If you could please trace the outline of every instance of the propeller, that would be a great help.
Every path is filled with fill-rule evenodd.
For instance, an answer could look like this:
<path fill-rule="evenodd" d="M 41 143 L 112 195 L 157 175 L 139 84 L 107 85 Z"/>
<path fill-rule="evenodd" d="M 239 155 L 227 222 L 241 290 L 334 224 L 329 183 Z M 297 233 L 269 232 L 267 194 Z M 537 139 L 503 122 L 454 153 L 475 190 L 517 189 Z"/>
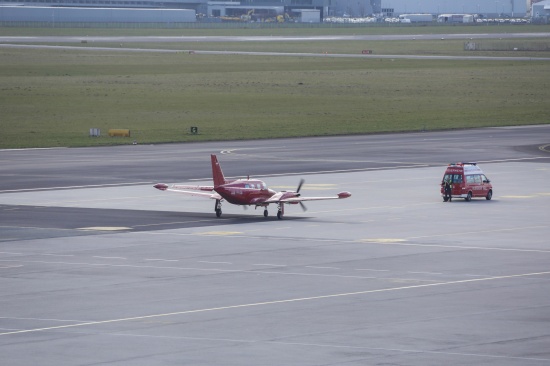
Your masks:
<path fill-rule="evenodd" d="M 301 188 L 305 181 L 304 179 L 301 179 L 298 185 L 296 192 L 298 195 L 299 197 L 299 193 L 301 189 Z M 301 207 L 304 212 L 307 211 L 307 208 L 304 203 L 300 201 L 299 203 Z"/>
<path fill-rule="evenodd" d="M 299 193 L 302 186 L 305 181 L 304 179 L 301 179 L 297 188 L 296 193 Z"/>

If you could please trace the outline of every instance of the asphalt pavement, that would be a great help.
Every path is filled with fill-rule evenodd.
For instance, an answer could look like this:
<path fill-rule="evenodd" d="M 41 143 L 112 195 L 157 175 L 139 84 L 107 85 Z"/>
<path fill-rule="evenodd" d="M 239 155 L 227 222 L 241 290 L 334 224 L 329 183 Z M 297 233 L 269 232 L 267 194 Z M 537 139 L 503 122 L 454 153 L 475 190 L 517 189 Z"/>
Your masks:
<path fill-rule="evenodd" d="M 550 363 L 550 260 L 548 206 L 550 202 L 550 155 L 548 151 L 550 126 L 526 127 L 384 135 L 93 148 L 0 151 L 0 289 L 0 348 L 3 364 L 10 365 L 393 365 L 538 365 Z M 224 216 L 216 218 L 212 201 L 158 191 L 151 186 L 157 181 L 210 184 L 210 153 L 217 153 L 226 176 L 259 176 L 274 190 L 294 189 L 301 177 L 305 178 L 302 195 L 326 195 L 348 189 L 353 197 L 344 200 L 309 202 L 305 213 L 297 206 L 288 206 L 284 220 L 276 220 L 274 207 L 266 219 L 261 211 L 224 204 Z M 477 160 L 496 190 L 492 200 L 442 202 L 438 186 L 448 161 Z"/>

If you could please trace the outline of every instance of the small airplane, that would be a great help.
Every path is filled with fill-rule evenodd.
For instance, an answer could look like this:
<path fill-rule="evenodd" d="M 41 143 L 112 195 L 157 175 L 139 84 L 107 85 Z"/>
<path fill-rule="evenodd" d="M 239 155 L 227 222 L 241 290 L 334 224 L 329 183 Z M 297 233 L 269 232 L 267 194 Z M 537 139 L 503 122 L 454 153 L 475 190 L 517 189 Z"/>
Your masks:
<path fill-rule="evenodd" d="M 224 200 L 234 205 L 264 207 L 264 217 L 268 217 L 268 210 L 267 208 L 269 204 L 277 204 L 278 209 L 277 218 L 282 219 L 284 212 L 284 204 L 300 204 L 303 210 L 306 211 L 304 201 L 324 200 L 335 199 L 342 199 L 350 197 L 352 193 L 346 192 L 340 192 L 336 196 L 324 197 L 302 197 L 300 193 L 304 180 L 300 181 L 296 191 L 285 191 L 277 192 L 268 188 L 266 184 L 261 180 L 246 178 L 248 179 L 226 180 L 216 155 L 211 155 L 211 159 L 213 179 L 213 186 L 204 186 L 182 185 L 177 184 L 169 185 L 161 183 L 155 184 L 154 188 L 164 191 L 168 191 L 209 198 L 215 200 L 215 212 L 217 217 L 221 217 L 222 214 L 221 205 Z"/>

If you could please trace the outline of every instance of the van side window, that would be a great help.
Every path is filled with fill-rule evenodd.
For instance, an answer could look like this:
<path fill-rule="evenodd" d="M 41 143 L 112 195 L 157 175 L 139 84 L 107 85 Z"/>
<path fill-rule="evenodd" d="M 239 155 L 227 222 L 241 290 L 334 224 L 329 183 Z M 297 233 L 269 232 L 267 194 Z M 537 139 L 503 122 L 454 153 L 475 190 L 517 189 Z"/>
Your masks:
<path fill-rule="evenodd" d="M 475 183 L 481 184 L 482 182 L 481 175 L 477 174 L 475 176 L 474 174 L 474 179 Z"/>
<path fill-rule="evenodd" d="M 462 175 L 460 174 L 455 174 L 453 179 L 453 183 L 462 183 Z"/>
<path fill-rule="evenodd" d="M 474 176 L 472 175 L 467 175 L 466 178 L 466 182 L 469 183 L 474 183 Z"/>

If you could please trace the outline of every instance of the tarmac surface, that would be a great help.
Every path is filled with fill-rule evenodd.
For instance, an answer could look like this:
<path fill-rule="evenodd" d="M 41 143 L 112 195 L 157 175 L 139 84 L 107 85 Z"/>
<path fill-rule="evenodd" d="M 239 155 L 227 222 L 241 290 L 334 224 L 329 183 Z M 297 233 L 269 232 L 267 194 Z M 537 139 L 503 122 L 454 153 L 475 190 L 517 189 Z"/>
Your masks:
<path fill-rule="evenodd" d="M 407 35 L 341 35 L 319 36 L 84 36 L 0 36 L 0 48 L 54 49 L 61 50 L 76 50 L 143 53 L 184 53 L 191 52 L 195 54 L 233 54 L 253 56 L 280 56 L 303 57 L 348 58 L 397 59 L 438 60 L 472 60 L 511 61 L 550 61 L 548 57 L 524 57 L 475 56 L 413 55 L 345 54 L 310 53 L 222 51 L 224 50 L 210 51 L 195 50 L 194 48 L 177 50 L 157 48 L 136 48 L 128 47 L 128 44 L 137 43 L 177 43 L 192 45 L 200 42 L 284 42 L 305 41 L 309 42 L 324 41 L 380 41 L 403 40 L 411 41 L 422 40 L 437 40 L 460 39 L 464 40 L 485 39 L 511 39 L 534 38 L 546 39 L 550 36 L 549 32 L 536 32 L 532 33 L 487 33 L 465 34 L 429 34 Z M 121 47 L 96 47 L 93 43 L 106 43 L 117 43 Z M 41 43 L 60 43 L 68 45 L 45 45 Z M 70 45 L 80 42 L 79 46 Z M 86 46 L 81 46 L 84 41 Z"/>
<path fill-rule="evenodd" d="M 107 147 L 103 148 L 2 150 L 0 156 L 0 347 L 3 365 L 454 365 L 550 365 L 550 164 L 550 125 L 402 134 L 249 141 Z M 305 213 L 297 206 L 287 206 L 284 220 L 277 220 L 273 206 L 267 219 L 261 211 L 224 204 L 222 218 L 215 218 L 213 201 L 155 190 L 151 185 L 160 181 L 211 185 L 210 158 L 216 152 L 226 176 L 259 176 L 274 190 L 295 189 L 301 177 L 305 178 L 302 195 L 331 195 L 347 189 L 353 197 L 343 200 L 307 202 Z M 476 160 L 495 186 L 493 200 L 442 202 L 438 187 L 447 162 Z"/>
<path fill-rule="evenodd" d="M 408 40 L 465 39 L 488 39 L 511 38 L 515 39 L 530 38 L 546 38 L 550 37 L 550 33 L 546 32 L 518 33 L 511 32 L 493 33 L 481 33 L 447 34 L 448 33 L 436 34 L 388 35 L 337 35 L 315 36 L 197 36 L 0 36 L 0 43 L 80 43 L 84 40 L 91 42 L 108 42 L 153 43 L 196 42 L 268 42 L 275 41 L 279 42 L 300 41 L 328 41 L 332 40 L 339 41 Z"/>

